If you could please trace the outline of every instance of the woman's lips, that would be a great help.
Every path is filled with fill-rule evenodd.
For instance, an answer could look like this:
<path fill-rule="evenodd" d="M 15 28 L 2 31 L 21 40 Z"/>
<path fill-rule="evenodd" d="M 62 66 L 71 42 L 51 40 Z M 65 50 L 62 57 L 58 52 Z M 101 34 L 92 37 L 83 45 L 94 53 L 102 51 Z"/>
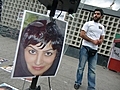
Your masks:
<path fill-rule="evenodd" d="M 40 67 L 34 66 L 33 65 L 33 69 L 36 70 L 40 70 L 44 68 L 44 66 L 38 66 Z"/>

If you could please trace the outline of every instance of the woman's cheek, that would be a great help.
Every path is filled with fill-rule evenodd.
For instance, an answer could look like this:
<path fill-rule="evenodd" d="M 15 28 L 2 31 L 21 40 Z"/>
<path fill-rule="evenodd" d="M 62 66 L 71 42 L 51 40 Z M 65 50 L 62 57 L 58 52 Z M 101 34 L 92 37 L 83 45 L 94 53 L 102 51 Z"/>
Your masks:
<path fill-rule="evenodd" d="M 46 57 L 44 59 L 45 62 L 48 63 L 53 63 L 53 62 L 55 59 L 55 54 L 54 56 Z"/>
<path fill-rule="evenodd" d="M 25 59 L 27 62 L 31 62 L 35 60 L 36 56 L 34 55 L 30 55 L 29 53 L 25 53 Z"/>

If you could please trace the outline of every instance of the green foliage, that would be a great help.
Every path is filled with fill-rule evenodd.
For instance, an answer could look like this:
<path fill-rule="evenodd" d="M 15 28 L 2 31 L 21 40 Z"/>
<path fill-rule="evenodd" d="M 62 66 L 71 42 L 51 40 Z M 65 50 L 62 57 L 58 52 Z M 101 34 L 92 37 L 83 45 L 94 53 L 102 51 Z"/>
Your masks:
<path fill-rule="evenodd" d="M 29 24 L 35 20 L 38 19 L 38 15 L 32 13 L 26 12 L 25 18 L 24 22 L 23 27 L 24 28 Z"/>

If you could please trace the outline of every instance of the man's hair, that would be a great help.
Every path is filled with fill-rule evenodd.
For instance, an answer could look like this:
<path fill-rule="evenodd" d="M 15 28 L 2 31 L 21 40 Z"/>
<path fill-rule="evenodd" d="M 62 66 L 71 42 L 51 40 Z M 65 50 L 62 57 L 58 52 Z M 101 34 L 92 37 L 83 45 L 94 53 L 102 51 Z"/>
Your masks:
<path fill-rule="evenodd" d="M 95 12 L 96 11 L 100 11 L 102 17 L 104 14 L 104 13 L 102 9 L 101 8 L 97 8 L 93 11 Z"/>

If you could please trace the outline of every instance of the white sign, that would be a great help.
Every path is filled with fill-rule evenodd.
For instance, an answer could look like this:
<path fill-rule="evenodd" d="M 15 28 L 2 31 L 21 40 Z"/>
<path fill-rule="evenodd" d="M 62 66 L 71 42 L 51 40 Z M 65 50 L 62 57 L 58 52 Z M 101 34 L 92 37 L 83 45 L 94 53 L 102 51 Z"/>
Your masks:
<path fill-rule="evenodd" d="M 58 10 L 56 10 L 54 18 L 57 18 L 57 19 L 64 20 L 65 19 L 65 16 L 67 12 L 64 11 L 62 11 L 62 14 L 61 11 Z M 47 15 L 49 15 L 50 14 L 50 10 L 48 10 Z M 60 13 L 61 13 L 61 15 L 59 16 Z M 58 16 L 59 16 L 59 17 Z"/>
<path fill-rule="evenodd" d="M 120 60 L 120 48 L 114 47 L 112 51 L 111 58 L 113 58 L 117 60 Z"/>
<path fill-rule="evenodd" d="M 22 21 L 23 15 L 24 12 L 19 12 L 18 15 L 17 19 L 18 21 Z"/>

